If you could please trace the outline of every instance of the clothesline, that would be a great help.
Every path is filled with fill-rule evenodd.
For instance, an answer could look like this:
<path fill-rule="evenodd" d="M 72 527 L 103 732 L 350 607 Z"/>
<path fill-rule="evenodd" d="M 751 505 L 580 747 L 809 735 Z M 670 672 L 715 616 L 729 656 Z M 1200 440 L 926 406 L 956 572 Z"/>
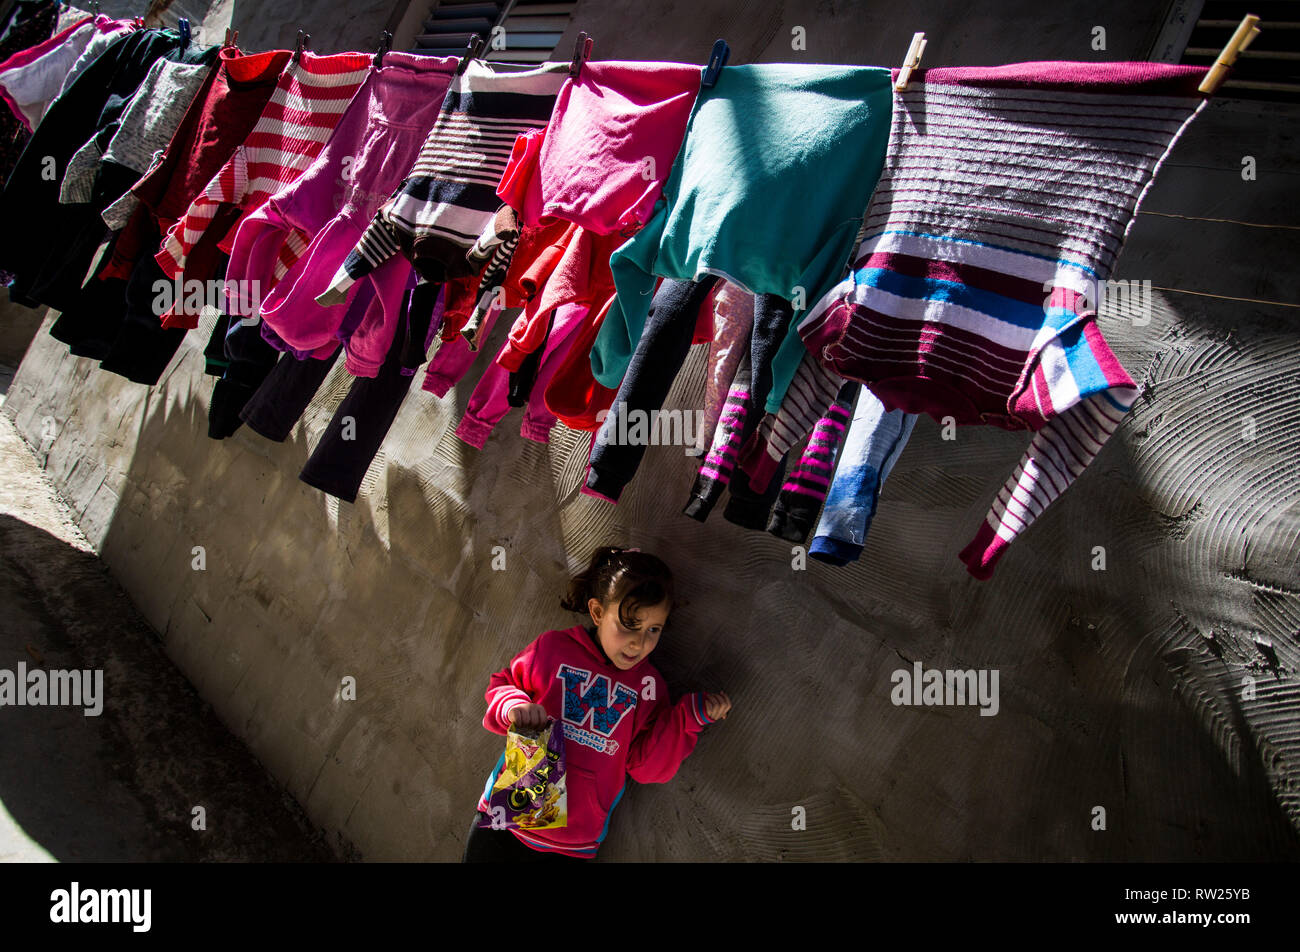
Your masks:
<path fill-rule="evenodd" d="M 355 378 L 299 479 L 350 503 L 424 363 L 423 390 L 441 399 L 466 376 L 498 319 L 510 332 L 475 388 L 455 436 L 479 449 L 513 406 L 525 407 L 519 436 L 544 444 L 557 424 L 592 434 L 583 492 L 615 504 L 646 453 L 637 428 L 657 415 L 692 343 L 708 342 L 706 402 L 684 444 L 708 450 L 682 513 L 701 522 L 728 492 L 724 519 L 799 544 L 832 565 L 859 558 L 882 482 L 919 414 L 1036 433 L 960 560 L 986 579 L 1008 545 L 1081 474 L 1127 412 L 1137 390 L 1081 301 L 1112 273 L 1133 216 L 1157 169 L 1207 99 L 1205 68 L 1151 63 L 1035 63 L 919 70 L 902 91 L 887 67 L 781 63 L 725 66 L 725 48 L 707 64 L 586 60 L 582 37 L 576 58 L 509 73 L 475 57 L 309 52 L 305 34 L 291 51 L 197 50 L 170 31 L 140 31 L 113 42 L 48 109 L 0 201 L 5 217 L 31 223 L 23 234 L 0 235 L 0 265 L 14 272 L 11 299 L 61 311 L 49 333 L 109 371 L 153 385 L 212 301 L 176 297 L 161 308 L 146 288 L 225 283 L 205 357 L 214 385 L 208 435 L 223 440 L 244 424 L 270 440 L 286 440 L 337 360 Z M 112 247 L 101 266 L 90 259 L 106 226 Z M 60 182 L 40 174 L 43 155 L 55 156 Z M 126 111 L 105 118 L 108 96 Z"/>
<path fill-rule="evenodd" d="M 1164 287 L 1152 285 L 1152 289 L 1162 291 L 1192 295 L 1223 300 L 1245 303 L 1251 303 L 1271 306 L 1293 308 L 1300 308 L 1300 304 L 1241 297 L 1237 297 L 1206 292 L 1195 291 L 1186 289 Z"/>
<path fill-rule="evenodd" d="M 1261 223 L 1232 219 L 1196 216 L 1142 210 L 1137 214 L 1186 220 L 1235 224 L 1244 226 L 1268 229 L 1295 230 L 1300 230 L 1300 225 L 1269 223 Z"/>

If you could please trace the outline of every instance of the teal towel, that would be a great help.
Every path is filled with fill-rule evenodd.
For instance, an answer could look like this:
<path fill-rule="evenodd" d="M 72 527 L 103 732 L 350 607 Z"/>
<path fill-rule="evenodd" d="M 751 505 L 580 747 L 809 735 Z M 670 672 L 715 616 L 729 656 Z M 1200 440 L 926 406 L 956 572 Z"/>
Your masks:
<path fill-rule="evenodd" d="M 713 89 L 701 89 L 689 118 L 686 135 L 651 221 L 610 257 L 617 294 L 597 336 L 590 358 L 594 377 L 603 387 L 618 389 L 648 316 L 656 276 L 691 280 L 714 273 L 753 293 L 780 295 L 806 311 L 840 280 L 884 161 L 893 104 L 888 68 L 807 64 L 758 64 L 725 67 Z M 802 315 L 798 309 L 773 363 L 773 383 L 766 410 L 776 413 L 805 351 L 796 327 Z"/>

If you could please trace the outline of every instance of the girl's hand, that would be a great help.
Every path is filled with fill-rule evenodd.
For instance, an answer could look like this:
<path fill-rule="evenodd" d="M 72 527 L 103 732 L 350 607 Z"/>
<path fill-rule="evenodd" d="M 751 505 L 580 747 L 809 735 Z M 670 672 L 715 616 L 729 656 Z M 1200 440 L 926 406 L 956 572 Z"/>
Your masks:
<path fill-rule="evenodd" d="M 542 704 L 522 704 L 512 709 L 509 715 L 512 726 L 518 728 L 541 730 L 547 725 L 548 715 Z"/>
<path fill-rule="evenodd" d="M 724 691 L 717 693 L 705 693 L 706 712 L 709 718 L 715 721 L 725 719 L 732 706 L 732 702 Z"/>

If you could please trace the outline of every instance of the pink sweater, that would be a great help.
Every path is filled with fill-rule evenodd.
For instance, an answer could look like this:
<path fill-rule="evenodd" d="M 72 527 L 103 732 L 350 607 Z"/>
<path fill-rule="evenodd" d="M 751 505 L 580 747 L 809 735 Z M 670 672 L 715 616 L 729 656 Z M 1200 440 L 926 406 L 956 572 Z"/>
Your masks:
<path fill-rule="evenodd" d="M 687 121 L 700 86 L 700 67 L 671 63 L 626 61 L 597 61 L 584 64 L 578 81 L 565 80 L 547 128 L 520 142 L 497 190 L 500 197 L 520 212 L 522 223 L 534 226 L 544 215 L 572 222 L 598 235 L 635 232 L 648 221 L 685 136 Z"/>
<path fill-rule="evenodd" d="M 581 857 L 594 856 L 607 831 L 610 813 L 621 797 L 628 777 L 640 783 L 661 783 L 670 780 L 693 749 L 702 729 L 712 722 L 705 712 L 704 693 L 689 694 L 670 704 L 667 684 L 647 659 L 625 672 L 611 666 L 587 629 L 580 625 L 568 629 L 546 631 L 514 657 L 508 667 L 492 676 L 485 696 L 488 705 L 483 724 L 487 729 L 503 736 L 508 730 L 510 710 L 527 703 L 539 703 L 564 727 L 568 826 L 555 830 L 510 831 L 531 848 Z M 503 765 L 503 755 L 488 779 L 477 809 L 487 812 L 487 797 Z"/>

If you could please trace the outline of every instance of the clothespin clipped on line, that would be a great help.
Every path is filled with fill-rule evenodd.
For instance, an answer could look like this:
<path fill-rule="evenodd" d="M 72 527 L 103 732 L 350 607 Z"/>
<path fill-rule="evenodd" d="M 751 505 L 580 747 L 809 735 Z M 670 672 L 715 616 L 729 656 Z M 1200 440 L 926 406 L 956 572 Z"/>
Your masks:
<path fill-rule="evenodd" d="M 701 85 L 705 88 L 712 88 L 716 83 L 722 69 L 729 58 L 729 47 L 725 40 L 719 38 L 714 45 L 708 62 L 703 73 Z"/>
<path fill-rule="evenodd" d="M 1211 95 L 1215 93 L 1241 52 L 1246 49 L 1260 32 L 1258 25 L 1260 18 L 1252 14 L 1246 14 L 1240 23 L 1199 86 L 1198 91 Z"/>
<path fill-rule="evenodd" d="M 484 41 L 481 35 L 476 34 L 472 36 L 467 45 L 466 51 L 455 71 L 455 75 L 463 75 L 470 61 L 478 57 L 484 46 Z"/>
<path fill-rule="evenodd" d="M 310 40 L 310 35 L 305 33 L 301 30 L 299 30 L 292 61 L 296 63 L 300 61 L 304 51 L 308 49 Z"/>
<path fill-rule="evenodd" d="M 188 47 L 192 37 L 190 22 L 187 18 L 182 18 L 179 22 L 179 31 L 181 38 L 181 48 L 184 49 Z"/>
<path fill-rule="evenodd" d="M 594 46 L 594 40 L 585 32 L 579 32 L 570 66 L 569 73 L 570 77 L 576 82 L 580 77 L 582 66 L 591 56 Z"/>
<path fill-rule="evenodd" d="M 894 86 L 895 91 L 900 92 L 905 91 L 913 71 L 918 68 L 926 45 L 925 32 L 915 32 L 913 36 L 904 61 Z"/>
<path fill-rule="evenodd" d="M 393 35 L 390 31 L 384 30 L 381 35 L 377 51 L 374 60 L 374 65 L 376 69 L 381 68 L 384 54 L 390 50 L 393 37 Z"/>

